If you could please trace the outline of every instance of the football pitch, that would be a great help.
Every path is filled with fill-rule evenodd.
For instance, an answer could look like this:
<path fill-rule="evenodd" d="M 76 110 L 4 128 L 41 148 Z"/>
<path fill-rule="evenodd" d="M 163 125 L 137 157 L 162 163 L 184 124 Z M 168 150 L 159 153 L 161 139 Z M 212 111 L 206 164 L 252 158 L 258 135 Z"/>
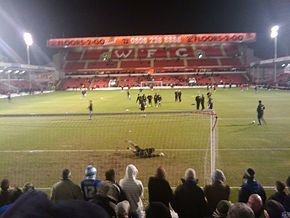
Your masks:
<path fill-rule="evenodd" d="M 98 168 L 98 177 L 103 180 L 106 169 L 114 168 L 117 173 L 117 180 L 123 177 L 126 165 L 132 163 L 139 169 L 138 177 L 147 187 L 148 177 L 154 174 L 157 167 L 161 165 L 167 170 L 169 183 L 174 187 L 179 184 L 186 168 L 191 167 L 196 169 L 200 185 L 205 185 L 205 179 L 208 175 L 209 155 L 209 138 L 210 132 L 209 121 L 207 117 L 185 113 L 143 114 L 140 110 L 136 101 L 138 90 L 130 90 L 132 98 L 128 100 L 126 90 L 102 91 L 88 91 L 86 96 L 82 97 L 80 91 L 70 91 L 13 98 L 10 103 L 5 99 L 0 99 L 0 114 L 64 114 L 60 116 L 0 117 L 0 172 L 1 178 L 9 178 L 13 184 L 20 186 L 29 181 L 37 187 L 46 189 L 58 180 L 61 170 L 65 167 L 72 169 L 72 178 L 77 184 L 82 180 L 85 166 L 92 164 Z M 227 183 L 234 188 L 241 185 L 243 172 L 247 167 L 255 168 L 257 180 L 265 186 L 273 186 L 276 180 L 285 181 L 289 174 L 290 160 L 290 92 L 260 89 L 256 92 L 252 89 L 241 91 L 237 89 L 220 89 L 213 93 L 214 110 L 218 115 L 217 130 L 217 167 L 223 170 L 227 178 Z M 193 98 L 198 94 L 207 94 L 207 89 L 182 89 L 182 102 L 175 102 L 174 97 L 175 88 L 165 90 L 144 90 L 142 94 L 150 94 L 159 93 L 162 97 L 162 107 L 147 107 L 145 112 L 189 111 L 197 109 Z M 143 147 L 155 147 L 157 152 L 163 152 L 166 156 L 143 159 L 139 159 L 127 150 L 126 140 L 131 140 Z M 267 123 L 261 127 L 257 127 L 256 110 L 258 100 L 262 100 L 266 108 L 264 116 Z M 93 100 L 94 113 L 121 113 L 112 115 L 95 115 L 90 121 L 88 115 L 70 116 L 65 114 L 88 113 L 89 100 Z M 236 196 L 232 194 L 232 200 L 236 201 Z M 251 124 L 254 119 L 256 124 Z M 129 115 L 130 112 L 138 112 Z"/>

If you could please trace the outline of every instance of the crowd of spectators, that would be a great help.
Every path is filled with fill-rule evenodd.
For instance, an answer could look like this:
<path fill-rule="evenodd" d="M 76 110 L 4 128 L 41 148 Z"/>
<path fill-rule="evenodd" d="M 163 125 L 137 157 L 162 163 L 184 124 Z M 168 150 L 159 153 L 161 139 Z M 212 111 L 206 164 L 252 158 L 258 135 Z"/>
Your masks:
<path fill-rule="evenodd" d="M 109 218 L 208 218 L 287 218 L 290 211 L 290 194 L 286 193 L 286 185 L 290 191 L 290 175 L 286 181 L 286 184 L 280 181 L 275 181 L 276 192 L 267 198 L 264 188 L 255 178 L 255 170 L 249 167 L 245 172 L 243 176 L 244 181 L 240 188 L 237 202 L 233 204 L 229 201 L 231 190 L 222 171 L 217 168 L 212 175 L 212 182 L 203 188 L 198 185 L 198 181 L 196 173 L 194 169 L 188 168 L 179 185 L 173 191 L 166 177 L 166 170 L 162 167 L 158 167 L 154 176 L 148 178 L 148 206 L 144 209 L 143 202 L 144 187 L 141 181 L 137 179 L 138 173 L 138 169 L 132 163 L 126 167 L 125 176 L 118 182 L 115 181 L 115 171 L 111 169 L 105 172 L 105 180 L 101 180 L 97 179 L 97 169 L 91 165 L 87 166 L 85 170 L 85 177 L 80 186 L 74 183 L 71 179 L 71 171 L 68 169 L 63 169 L 60 181 L 54 184 L 52 187 L 50 196 L 43 192 L 36 190 L 32 183 L 26 183 L 22 189 L 10 187 L 9 180 L 5 179 L 1 180 L 0 205 L 0 210 L 1 218 L 16 218 L 20 217 L 27 218 L 46 218 L 65 217 L 76 218 L 80 217 Z"/>

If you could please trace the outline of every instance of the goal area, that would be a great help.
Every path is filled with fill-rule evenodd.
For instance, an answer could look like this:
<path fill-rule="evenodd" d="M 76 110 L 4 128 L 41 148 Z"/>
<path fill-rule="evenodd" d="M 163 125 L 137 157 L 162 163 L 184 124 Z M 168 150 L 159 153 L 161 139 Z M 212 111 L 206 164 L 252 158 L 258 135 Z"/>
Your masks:
<path fill-rule="evenodd" d="M 163 82 L 161 81 L 141 81 L 140 86 L 143 87 L 152 87 L 163 86 Z"/>
<path fill-rule="evenodd" d="M 106 171 L 112 168 L 116 171 L 116 178 L 118 182 L 125 174 L 125 169 L 128 164 L 134 164 L 139 172 L 138 177 L 146 187 L 150 176 L 154 175 L 157 167 L 163 166 L 167 172 L 167 178 L 172 186 L 180 185 L 180 178 L 184 178 L 184 173 L 187 168 L 192 168 L 196 170 L 200 185 L 205 185 L 209 181 L 211 173 L 216 167 L 217 131 L 217 119 L 214 111 L 175 111 L 171 112 L 159 112 L 105 113 L 94 113 L 91 121 L 86 114 L 23 115 L 12 115 L 2 116 L 0 120 L 0 142 L 1 146 L 0 157 L 1 166 L 0 171 L 2 178 L 9 178 L 12 184 L 22 187 L 24 183 L 31 182 L 39 189 L 48 189 L 59 180 L 62 169 L 69 168 L 72 172 L 72 180 L 78 184 L 84 177 L 84 170 L 86 166 L 92 164 L 97 168 L 97 178 L 104 179 Z M 164 153 L 164 156 L 148 158 L 136 157 L 132 151 L 128 150 L 128 140 L 137 144 L 142 148 L 155 147 L 155 154 Z"/>

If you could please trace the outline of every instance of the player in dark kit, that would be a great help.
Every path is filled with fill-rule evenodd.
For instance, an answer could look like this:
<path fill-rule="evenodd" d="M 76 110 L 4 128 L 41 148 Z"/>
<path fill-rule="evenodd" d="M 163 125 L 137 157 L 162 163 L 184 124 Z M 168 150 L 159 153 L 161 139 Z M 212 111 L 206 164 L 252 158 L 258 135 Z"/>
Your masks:
<path fill-rule="evenodd" d="M 154 154 L 155 148 L 152 147 L 150 148 L 141 149 L 138 145 L 129 140 L 127 140 L 128 144 L 129 144 L 128 149 L 132 151 L 136 156 L 137 157 L 142 158 L 146 158 L 155 157 L 164 156 L 164 154 L 162 152 L 158 154 Z"/>
<path fill-rule="evenodd" d="M 207 93 L 208 101 L 208 109 L 213 109 L 213 100 L 211 96 L 211 93 L 209 92 Z"/>
<path fill-rule="evenodd" d="M 263 117 L 264 112 L 265 108 L 265 106 L 263 105 L 261 100 L 259 100 L 259 103 L 257 107 L 257 111 L 258 125 L 262 126 L 261 125 L 261 119 L 265 125 L 266 123 Z"/>
<path fill-rule="evenodd" d="M 178 90 L 178 98 L 179 102 L 183 101 L 181 99 L 182 94 L 181 90 Z"/>
<path fill-rule="evenodd" d="M 153 96 L 155 107 L 159 106 L 158 105 L 158 95 L 159 94 L 155 93 L 154 98 Z"/>
<path fill-rule="evenodd" d="M 93 106 L 92 101 L 91 99 L 88 107 L 89 111 L 89 118 L 91 121 L 92 117 L 93 111 Z"/>
<path fill-rule="evenodd" d="M 127 96 L 128 100 L 131 100 L 131 95 L 129 91 L 129 88 L 127 91 Z"/>
<path fill-rule="evenodd" d="M 202 94 L 201 98 L 200 96 L 200 101 L 202 109 L 203 111 L 205 109 L 204 102 L 205 98 L 204 100 L 204 95 Z"/>
<path fill-rule="evenodd" d="M 195 98 L 196 104 L 196 109 L 199 110 L 200 106 L 201 99 L 199 95 L 198 94 Z"/>
<path fill-rule="evenodd" d="M 177 102 L 178 98 L 178 90 L 176 90 L 174 94 L 175 94 L 175 102 Z"/>
<path fill-rule="evenodd" d="M 151 108 L 152 106 L 152 97 L 153 99 L 152 95 L 148 94 L 150 95 L 147 95 L 148 104 Z"/>

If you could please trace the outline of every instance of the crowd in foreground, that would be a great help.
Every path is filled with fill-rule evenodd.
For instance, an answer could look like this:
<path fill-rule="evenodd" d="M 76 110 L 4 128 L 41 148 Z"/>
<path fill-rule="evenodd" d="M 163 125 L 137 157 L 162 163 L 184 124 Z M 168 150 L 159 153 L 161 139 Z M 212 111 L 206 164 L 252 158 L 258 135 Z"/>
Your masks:
<path fill-rule="evenodd" d="M 1 218 L 16 218 L 20 217 L 27 218 L 53 218 L 57 217 L 80 218 L 82 217 L 91 218 L 174 218 L 178 217 L 185 218 L 287 218 L 290 211 L 290 194 L 286 194 L 286 186 L 290 189 L 290 176 L 286 179 L 286 184 L 280 181 L 275 181 L 276 192 L 267 198 L 265 191 L 262 185 L 256 181 L 254 169 L 248 167 L 243 176 L 244 182 L 240 188 L 237 203 L 232 204 L 229 200 L 231 189 L 226 183 L 226 179 L 224 173 L 218 169 L 212 174 L 212 183 L 202 188 L 198 185 L 198 180 L 194 169 L 188 168 L 185 172 L 184 178 L 181 179 L 181 184 L 173 191 L 166 178 L 166 170 L 162 167 L 157 168 L 155 176 L 149 177 L 148 186 L 149 202 L 147 207 L 143 208 L 142 197 L 143 199 L 144 188 L 142 182 L 137 179 L 138 170 L 134 165 L 130 164 L 126 168 L 125 176 L 117 183 L 115 180 L 115 171 L 112 169 L 106 171 L 105 180 L 97 180 L 97 169 L 89 164 L 85 171 L 85 179 L 81 182 L 80 186 L 72 182 L 70 169 L 65 169 L 62 171 L 61 180 L 52 186 L 50 198 L 43 192 L 34 189 L 33 184 L 29 183 L 25 184 L 23 188 L 10 188 L 9 180 L 5 179 L 1 181 L 0 204 L 0 210 Z"/>

